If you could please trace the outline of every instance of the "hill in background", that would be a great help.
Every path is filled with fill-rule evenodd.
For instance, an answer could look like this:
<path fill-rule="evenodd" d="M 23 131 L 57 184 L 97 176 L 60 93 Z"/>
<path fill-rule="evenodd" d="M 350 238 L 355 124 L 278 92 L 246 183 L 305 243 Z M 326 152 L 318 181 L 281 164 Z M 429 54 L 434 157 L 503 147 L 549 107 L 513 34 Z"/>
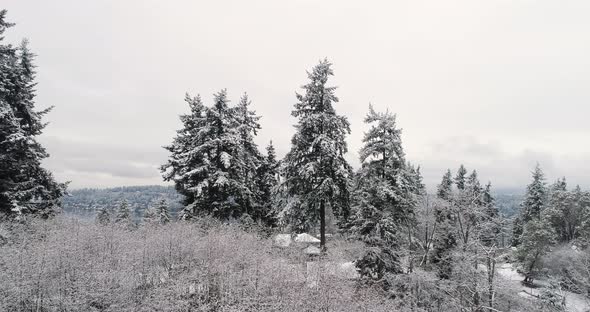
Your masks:
<path fill-rule="evenodd" d="M 182 204 L 183 196 L 176 191 L 173 186 L 149 185 L 151 186 L 136 186 L 120 187 L 101 189 L 92 189 L 88 188 L 71 190 L 68 195 L 63 198 L 63 204 L 64 212 L 69 215 L 74 215 L 83 219 L 93 219 L 97 210 L 103 207 L 117 208 L 122 200 L 126 200 L 133 212 L 136 220 L 140 219 L 145 209 L 156 204 L 162 198 L 168 202 L 171 214 L 175 217 L 182 208 Z M 499 190 L 494 194 L 499 211 L 505 216 L 509 218 L 518 213 L 520 204 L 523 196 L 520 190 Z"/>
<path fill-rule="evenodd" d="M 148 186 L 136 186 L 120 187 L 101 189 L 92 189 L 88 188 L 71 190 L 62 200 L 64 212 L 68 215 L 73 215 L 83 219 L 93 219 L 97 211 L 104 207 L 114 209 L 118 207 L 123 200 L 127 201 L 133 213 L 136 220 L 140 219 L 143 214 L 144 210 L 151 206 L 155 206 L 161 199 L 165 199 L 169 206 L 171 215 L 175 217 L 182 207 L 183 196 L 176 191 L 173 186 L 167 186 L 152 185 Z"/>

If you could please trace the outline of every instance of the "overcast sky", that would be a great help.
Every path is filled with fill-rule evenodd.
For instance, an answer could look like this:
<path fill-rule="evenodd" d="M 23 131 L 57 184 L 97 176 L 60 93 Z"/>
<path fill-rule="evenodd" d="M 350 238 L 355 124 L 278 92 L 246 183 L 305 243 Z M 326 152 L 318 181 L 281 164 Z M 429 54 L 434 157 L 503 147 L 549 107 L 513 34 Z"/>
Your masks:
<path fill-rule="evenodd" d="M 23 37 L 29 38 L 32 50 L 38 54 L 38 107 L 56 105 L 47 118 L 50 124 L 40 138 L 52 156 L 45 163 L 61 181 L 70 180 L 73 188 L 163 183 L 157 167 L 166 161 L 167 153 L 161 146 L 168 144 L 180 126 L 178 115 L 189 111 L 183 100 L 185 92 L 200 94 L 209 105 L 214 92 L 226 87 L 234 104 L 243 92 L 248 92 L 258 113 L 263 116 L 258 142 L 262 146 L 272 139 L 281 156 L 288 151 L 295 121 L 290 115 L 299 86 L 306 82 L 306 71 L 326 56 L 334 65 L 335 76 L 330 83 L 338 86 L 336 110 L 349 118 L 352 127 L 347 158 L 358 167 L 358 152 L 365 127 L 362 121 L 369 104 L 397 113 L 407 159 L 422 166 L 427 184 L 433 188 L 445 170 L 464 163 L 469 170 L 477 169 L 483 182 L 490 180 L 497 188 L 524 187 L 537 160 L 542 165 L 550 181 L 566 175 L 570 183 L 590 187 L 590 18 L 590 1 L 479 0 L 331 1 L 322 0 L 260 1 L 156 1 L 2 0 L 2 7 L 8 9 L 7 19 L 18 24 L 6 33 L 6 41 L 16 43 Z"/>

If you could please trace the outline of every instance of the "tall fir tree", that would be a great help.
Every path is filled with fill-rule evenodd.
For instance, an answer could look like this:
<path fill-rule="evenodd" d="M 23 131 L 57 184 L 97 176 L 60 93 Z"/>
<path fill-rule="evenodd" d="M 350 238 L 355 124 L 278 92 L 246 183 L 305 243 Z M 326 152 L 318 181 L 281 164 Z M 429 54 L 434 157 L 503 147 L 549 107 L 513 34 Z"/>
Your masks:
<path fill-rule="evenodd" d="M 33 63 L 34 56 L 28 48 L 26 39 L 16 48 L 9 44 L 2 44 L 4 31 L 13 25 L 5 21 L 6 10 L 1 10 L 0 15 L 0 213 L 11 217 L 32 214 L 46 218 L 54 214 L 59 210 L 60 199 L 65 192 L 66 184 L 57 183 L 50 172 L 41 166 L 41 161 L 49 156 L 45 149 L 37 140 L 46 125 L 42 120 L 52 107 L 39 111 L 35 110 L 35 67 Z"/>
<path fill-rule="evenodd" d="M 521 213 L 522 219 L 525 223 L 531 220 L 540 218 L 541 212 L 545 206 L 547 199 L 547 189 L 544 174 L 539 164 L 537 164 L 532 174 L 533 180 L 527 187 L 524 200 L 521 207 Z"/>
<path fill-rule="evenodd" d="M 493 245 L 500 234 L 502 225 L 502 220 L 495 202 L 495 199 L 492 194 L 492 186 L 491 182 L 488 182 L 482 192 L 482 197 L 483 213 L 482 220 L 481 240 L 485 246 L 489 246 Z"/>
<path fill-rule="evenodd" d="M 512 243 L 513 246 L 519 246 L 522 241 L 521 238 L 528 222 L 532 220 L 539 220 L 541 216 L 541 213 L 546 204 L 547 198 L 547 189 L 544 174 L 539 164 L 537 164 L 532 174 L 532 182 L 527 186 L 525 196 L 521 206 L 521 210 L 519 216 L 516 217 L 513 224 Z"/>
<path fill-rule="evenodd" d="M 168 203 L 167 203 L 165 199 L 161 199 L 158 204 L 156 210 L 156 218 L 160 224 L 166 224 L 170 222 L 171 220 Z"/>
<path fill-rule="evenodd" d="M 115 215 L 115 220 L 114 218 L 115 223 L 122 224 L 130 225 L 133 221 L 132 218 L 132 214 L 128 203 L 127 200 L 123 200 L 120 204 Z"/>
<path fill-rule="evenodd" d="M 452 198 L 453 188 L 452 190 L 453 183 L 452 174 L 450 170 L 450 168 L 443 176 L 441 183 L 437 186 L 437 197 L 444 200 L 449 200 Z"/>
<path fill-rule="evenodd" d="M 454 179 L 455 184 L 458 190 L 464 190 L 466 185 L 466 179 L 467 171 L 463 164 L 461 164 Z"/>
<path fill-rule="evenodd" d="M 292 114 L 297 119 L 296 132 L 292 139 L 291 149 L 284 159 L 283 174 L 284 178 L 283 187 L 286 193 L 287 203 L 280 213 L 280 217 L 299 231 L 309 230 L 320 221 L 320 246 L 325 249 L 326 210 L 328 205 L 340 220 L 348 219 L 349 212 L 349 189 L 352 172 L 351 167 L 344 158 L 347 148 L 345 138 L 350 132 L 350 125 L 346 117 L 337 115 L 333 105 L 339 101 L 334 93 L 335 87 L 327 86 L 329 77 L 333 75 L 332 66 L 327 60 L 323 60 L 308 73 L 309 82 L 303 86 L 304 94 L 297 94 L 298 101 Z"/>
<path fill-rule="evenodd" d="M 179 130 L 171 145 L 165 147 L 171 154 L 166 164 L 161 167 L 164 180 L 169 181 L 174 181 L 176 190 L 185 197 L 184 202 L 186 208 L 181 211 L 179 215 L 181 219 L 191 219 L 198 211 L 196 206 L 205 205 L 204 197 L 207 196 L 209 170 L 208 166 L 209 160 L 208 150 L 203 147 L 203 143 L 207 140 L 206 133 L 208 126 L 206 116 L 207 108 L 203 103 L 199 95 L 193 98 L 186 94 L 185 99 L 190 109 L 190 113 L 180 116 L 183 127 Z"/>
<path fill-rule="evenodd" d="M 438 200 L 435 206 L 435 219 L 438 230 L 436 236 L 434 237 L 432 263 L 437 267 L 439 278 L 447 279 L 451 276 L 453 264 L 453 250 L 457 245 L 456 222 L 454 207 L 455 194 L 453 192 L 453 180 L 451 171 L 449 169 L 443 176 L 440 183 L 437 187 L 437 196 Z"/>
<path fill-rule="evenodd" d="M 237 158 L 241 165 L 242 169 L 240 174 L 244 188 L 241 202 L 245 212 L 249 215 L 255 215 L 261 208 L 258 196 L 257 171 L 262 164 L 263 158 L 254 139 L 260 127 L 259 121 L 261 117 L 256 115 L 255 111 L 250 110 L 251 102 L 246 93 L 244 93 L 235 109 L 236 120 L 240 139 L 240 148 Z"/>
<path fill-rule="evenodd" d="M 254 220 L 259 220 L 264 224 L 268 226 L 276 226 L 276 219 L 274 206 L 276 189 L 279 182 L 278 178 L 279 162 L 277 159 L 276 152 L 272 140 L 266 148 L 266 155 L 263 160 L 261 165 L 258 169 L 258 182 L 259 200 L 261 207 L 253 217 Z"/>
<path fill-rule="evenodd" d="M 399 245 L 402 229 L 412 227 L 415 222 L 414 209 L 416 205 L 416 196 L 422 191 L 419 179 L 419 173 L 412 166 L 407 164 L 401 143 L 401 130 L 396 127 L 396 116 L 387 112 L 378 114 L 371 105 L 364 122 L 371 125 L 363 140 L 364 144 L 360 151 L 360 158 L 362 166 L 356 176 L 354 195 L 354 214 L 352 218 L 352 229 L 365 243 L 368 247 L 367 253 L 357 262 L 357 266 L 363 276 L 381 279 L 388 273 L 401 273 L 402 269 L 400 264 Z"/>

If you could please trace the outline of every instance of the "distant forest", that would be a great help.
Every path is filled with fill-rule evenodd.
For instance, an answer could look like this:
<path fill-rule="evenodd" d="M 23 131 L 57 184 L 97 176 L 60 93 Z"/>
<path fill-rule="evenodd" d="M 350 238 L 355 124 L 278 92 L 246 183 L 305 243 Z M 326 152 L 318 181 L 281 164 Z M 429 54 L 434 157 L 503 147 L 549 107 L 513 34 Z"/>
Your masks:
<path fill-rule="evenodd" d="M 94 219 L 97 211 L 103 208 L 115 210 L 119 206 L 122 201 L 127 201 L 135 219 L 139 220 L 143 215 L 144 210 L 157 204 L 161 199 L 165 199 L 168 204 L 172 216 L 176 216 L 183 207 L 182 203 L 183 197 L 171 186 L 149 185 L 151 186 L 130 186 L 101 189 L 87 188 L 71 190 L 62 200 L 63 208 L 65 214 L 74 215 L 83 219 Z"/>
<path fill-rule="evenodd" d="M 83 218 L 91 218 L 93 219 L 99 209 L 104 208 L 116 209 L 123 200 L 127 201 L 133 213 L 136 220 L 140 219 L 145 209 L 155 205 L 161 199 L 165 199 L 169 206 L 172 216 L 176 217 L 179 211 L 183 208 L 182 201 L 184 197 L 175 190 L 173 186 L 150 185 L 148 186 L 130 186 L 100 189 L 94 188 L 88 188 L 76 189 L 68 191 L 68 195 L 64 196 L 62 200 L 64 212 Z M 500 190 L 495 195 L 496 202 L 499 212 L 507 218 L 510 218 L 519 213 L 519 206 L 523 199 L 522 193 L 517 190 Z"/>

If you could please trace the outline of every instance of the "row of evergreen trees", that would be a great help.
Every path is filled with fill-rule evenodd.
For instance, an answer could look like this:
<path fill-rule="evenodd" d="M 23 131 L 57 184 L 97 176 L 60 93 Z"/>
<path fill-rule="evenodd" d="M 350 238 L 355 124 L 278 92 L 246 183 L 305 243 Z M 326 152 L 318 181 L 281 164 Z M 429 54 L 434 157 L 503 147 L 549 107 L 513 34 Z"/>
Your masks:
<path fill-rule="evenodd" d="M 96 218 L 96 222 L 101 225 L 116 224 L 121 224 L 127 226 L 131 226 L 135 224 L 131 210 L 127 201 L 123 200 L 116 210 L 106 207 L 102 207 L 97 211 Z M 144 210 L 143 214 L 142 223 L 147 224 L 167 224 L 172 220 L 170 214 L 168 204 L 165 199 L 161 199 L 155 206 L 151 206 Z"/>
<path fill-rule="evenodd" d="M 396 127 L 395 116 L 389 113 L 379 113 L 370 108 L 366 121 L 372 128 L 365 136 L 363 149 L 359 152 L 363 166 L 356 174 L 343 156 L 347 153 L 346 136 L 351 132 L 347 118 L 337 114 L 334 106 L 338 101 L 334 88 L 327 83 L 333 73 L 330 62 L 323 60 L 308 73 L 309 81 L 296 96 L 298 100 L 291 115 L 298 119 L 290 150 L 279 165 L 272 145 L 268 146 L 266 155 L 262 154 L 253 140 L 260 128 L 259 117 L 250 108 L 251 102 L 245 94 L 236 106 L 230 106 L 225 89 L 214 95 L 212 106 L 204 105 L 200 97 L 186 97 L 191 113 L 180 117 L 184 127 L 179 130 L 172 144 L 166 148 L 172 155 L 162 168 L 164 179 L 175 182 L 176 187 L 186 198 L 186 208 L 182 214 L 183 219 L 202 214 L 209 214 L 222 219 L 250 218 L 261 224 L 286 226 L 295 231 L 307 231 L 320 227 L 321 248 L 325 248 L 326 213 L 334 215 L 340 227 L 350 227 L 361 235 L 371 247 L 380 247 L 386 254 L 399 225 L 408 226 L 414 221 L 412 216 L 416 196 L 425 193 L 419 170 L 408 164 L 401 145 L 400 130 Z"/>
<path fill-rule="evenodd" d="M 230 107 L 225 89 L 214 95 L 212 106 L 205 106 L 200 97 L 185 97 L 191 112 L 180 117 L 183 124 L 171 145 L 165 148 L 172 154 L 162 169 L 164 180 L 175 181 L 176 189 L 186 197 L 186 207 L 180 218 L 188 219 L 200 215 L 211 215 L 225 220 L 246 218 L 267 226 L 280 226 L 296 232 L 311 231 L 319 228 L 321 249 L 326 249 L 326 221 L 329 215 L 334 217 L 338 226 L 356 236 L 367 245 L 367 253 L 356 263 L 364 276 L 380 279 L 387 275 L 402 272 L 400 244 L 416 223 L 414 209 L 426 192 L 419 169 L 406 161 L 401 141 L 401 132 L 396 123 L 396 116 L 388 112 L 377 112 L 370 106 L 365 121 L 370 127 L 363 140 L 364 144 L 360 152 L 361 168 L 355 173 L 344 157 L 347 152 L 346 136 L 351 132 L 347 118 L 337 114 L 334 105 L 339 102 L 335 92 L 336 88 L 328 84 L 329 77 L 333 76 L 332 64 L 323 60 L 308 73 L 308 83 L 302 86 L 303 92 L 296 94 L 297 101 L 291 114 L 298 119 L 290 150 L 281 162 L 277 161 L 273 146 L 269 145 L 266 155 L 261 154 L 253 140 L 260 127 L 259 118 L 251 108 L 247 94 L 242 97 L 237 105 Z"/>
<path fill-rule="evenodd" d="M 3 34 L 5 30 L 13 25 L 5 21 L 6 10 L 0 10 L 0 215 L 11 216 L 20 216 L 33 213 L 39 216 L 46 217 L 53 215 L 59 207 L 59 200 L 65 191 L 66 185 L 55 181 L 51 173 L 47 170 L 41 167 L 41 162 L 49 155 L 37 140 L 46 125 L 42 120 L 51 108 L 39 111 L 35 110 L 35 67 L 33 63 L 34 56 L 29 50 L 26 39 L 17 47 L 3 43 Z"/>

